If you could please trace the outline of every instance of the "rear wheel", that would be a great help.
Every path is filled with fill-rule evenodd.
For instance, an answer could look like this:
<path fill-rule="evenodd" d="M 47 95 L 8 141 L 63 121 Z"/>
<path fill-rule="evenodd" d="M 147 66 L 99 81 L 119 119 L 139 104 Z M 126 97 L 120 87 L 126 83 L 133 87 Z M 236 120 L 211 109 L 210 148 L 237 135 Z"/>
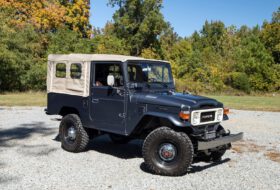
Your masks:
<path fill-rule="evenodd" d="M 89 141 L 89 137 L 86 131 L 83 127 L 82 123 L 78 115 L 74 114 L 69 114 L 65 116 L 64 116 L 60 124 L 60 126 L 59 130 L 62 146 L 63 149 L 70 152 L 75 152 L 75 153 L 84 151 L 85 150 L 87 146 Z"/>
<path fill-rule="evenodd" d="M 156 129 L 150 133 L 147 137 L 144 142 L 142 151 L 146 166 L 152 172 L 156 174 L 172 176 L 179 176 L 185 174 L 187 170 L 191 164 L 193 159 L 193 146 L 191 141 L 188 136 L 184 133 L 180 132 L 176 132 L 168 127 L 161 127 Z"/>

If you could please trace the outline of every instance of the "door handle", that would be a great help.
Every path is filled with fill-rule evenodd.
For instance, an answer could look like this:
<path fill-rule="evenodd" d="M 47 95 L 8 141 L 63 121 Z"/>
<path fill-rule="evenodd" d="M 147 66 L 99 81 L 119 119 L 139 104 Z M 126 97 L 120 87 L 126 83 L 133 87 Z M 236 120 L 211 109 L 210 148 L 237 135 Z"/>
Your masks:
<path fill-rule="evenodd" d="M 92 103 L 99 103 L 99 99 L 92 99 Z"/>
<path fill-rule="evenodd" d="M 117 89 L 117 94 L 120 96 L 124 96 L 124 92 L 125 93 L 123 90 L 119 89 Z"/>

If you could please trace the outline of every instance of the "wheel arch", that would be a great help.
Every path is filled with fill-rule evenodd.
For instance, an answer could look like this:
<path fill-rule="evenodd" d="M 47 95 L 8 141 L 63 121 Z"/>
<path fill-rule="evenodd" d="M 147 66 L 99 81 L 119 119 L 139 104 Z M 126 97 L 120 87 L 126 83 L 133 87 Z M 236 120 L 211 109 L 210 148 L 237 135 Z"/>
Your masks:
<path fill-rule="evenodd" d="M 60 109 L 59 114 L 59 115 L 64 116 L 68 114 L 78 114 L 76 115 L 80 116 L 80 114 L 79 110 L 73 107 L 64 106 Z"/>
<path fill-rule="evenodd" d="M 148 112 L 140 119 L 140 120 L 134 129 L 131 134 L 134 135 L 139 135 L 143 133 L 146 135 L 153 130 L 160 127 L 165 126 L 173 129 L 177 131 L 187 130 L 191 130 L 191 128 L 185 126 L 188 126 L 178 118 L 177 118 L 173 115 L 168 113 Z"/>

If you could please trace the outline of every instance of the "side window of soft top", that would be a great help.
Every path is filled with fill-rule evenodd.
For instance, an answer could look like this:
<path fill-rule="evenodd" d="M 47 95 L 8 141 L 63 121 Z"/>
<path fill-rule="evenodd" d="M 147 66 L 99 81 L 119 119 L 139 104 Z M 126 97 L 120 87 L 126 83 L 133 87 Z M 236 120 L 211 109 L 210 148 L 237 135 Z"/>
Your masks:
<path fill-rule="evenodd" d="M 72 63 L 70 69 L 70 75 L 72 79 L 80 79 L 82 75 L 82 65 L 79 63 Z"/>
<path fill-rule="evenodd" d="M 64 63 L 57 63 L 56 65 L 56 69 L 55 76 L 58 78 L 66 78 L 66 64 Z"/>

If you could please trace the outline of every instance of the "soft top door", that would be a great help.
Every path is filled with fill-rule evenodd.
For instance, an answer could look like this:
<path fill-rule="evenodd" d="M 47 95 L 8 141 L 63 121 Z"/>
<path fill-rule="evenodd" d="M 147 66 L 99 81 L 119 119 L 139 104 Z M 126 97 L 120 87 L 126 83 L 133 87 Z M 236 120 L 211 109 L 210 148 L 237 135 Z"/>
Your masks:
<path fill-rule="evenodd" d="M 92 74 L 91 92 L 90 113 L 90 117 L 95 128 L 105 131 L 120 134 L 125 134 L 125 115 L 126 117 L 125 108 L 125 93 L 122 64 L 119 62 L 94 62 L 91 67 L 93 75 Z M 115 79 L 115 86 L 107 86 L 107 75 L 113 75 Z"/>

